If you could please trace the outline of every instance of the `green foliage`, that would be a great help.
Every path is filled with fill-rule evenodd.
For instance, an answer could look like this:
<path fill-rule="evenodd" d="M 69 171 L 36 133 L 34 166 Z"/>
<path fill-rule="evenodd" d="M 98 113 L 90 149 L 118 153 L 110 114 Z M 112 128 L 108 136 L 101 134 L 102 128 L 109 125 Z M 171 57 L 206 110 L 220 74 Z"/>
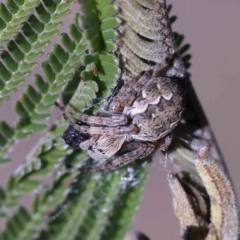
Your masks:
<path fill-rule="evenodd" d="M 30 74 L 32 69 L 36 66 L 36 59 L 42 56 L 44 48 L 49 44 L 51 39 L 59 33 L 59 28 L 62 24 L 61 20 L 69 13 L 69 7 L 75 2 L 72 0 L 67 1 L 63 0 L 62 1 L 46 0 L 40 4 L 41 1 L 23 1 L 15 15 L 3 18 L 6 13 L 9 6 L 9 12 L 12 7 L 7 5 L 15 2 L 12 0 L 7 2 L 6 6 L 1 3 L 0 15 L 7 23 L 6 28 L 0 32 L 5 34 L 2 38 L 0 33 L 0 38 L 5 44 L 4 36 L 7 35 L 8 41 L 17 33 L 16 30 L 22 26 L 21 32 L 17 35 L 15 39 L 9 42 L 6 50 L 1 53 L 1 57 L 0 66 L 1 70 L 0 75 L 0 88 L 1 92 L 0 99 L 0 104 L 9 98 L 9 94 L 16 90 L 20 84 L 24 82 L 26 77 Z M 35 14 L 29 15 L 36 9 L 37 16 L 33 15 Z M 24 11 L 24 16 L 20 15 Z M 19 21 L 20 18 L 23 21 Z M 20 16 L 19 18 L 18 12 Z"/>
<path fill-rule="evenodd" d="M 19 117 L 15 129 L 11 129 L 12 134 L 2 141 L 2 147 L 0 151 L 2 155 L 16 139 L 22 139 L 30 136 L 34 132 L 43 132 L 47 127 L 47 125 L 42 123 L 48 119 L 51 115 L 49 112 L 58 98 L 60 93 L 66 85 L 68 80 L 72 77 L 79 64 L 79 59 L 85 54 L 86 48 L 86 43 L 82 38 L 81 34 L 75 24 L 70 24 L 69 30 L 71 38 L 64 32 L 61 36 L 62 45 L 69 51 L 64 50 L 64 48 L 57 44 L 53 48 L 52 52 L 48 55 L 48 61 L 43 62 L 43 70 L 47 79 L 45 81 L 41 75 L 35 75 L 35 83 L 37 87 L 37 91 L 30 85 L 27 87 L 25 92 L 22 96 L 20 101 L 16 102 L 15 109 Z M 71 45 L 71 52 L 70 50 Z"/>
<path fill-rule="evenodd" d="M 63 212 L 56 220 L 51 222 L 49 226 L 50 231 L 45 234 L 46 239 L 67 239 L 71 240 L 81 238 L 90 240 L 91 239 L 109 239 L 103 237 L 109 232 L 110 240 L 113 235 L 110 234 L 120 235 L 117 237 L 112 239 L 123 239 L 124 236 L 130 224 L 130 222 L 125 219 L 131 219 L 136 209 L 135 209 L 143 190 L 142 183 L 144 183 L 146 179 L 146 168 L 142 168 L 142 169 L 135 171 L 131 177 L 137 178 L 139 182 L 136 187 L 132 187 L 129 183 L 123 181 L 123 177 L 128 177 L 129 173 L 125 170 L 123 170 L 103 175 L 97 174 L 85 176 L 79 175 L 73 183 L 69 194 L 64 204 L 51 215 L 53 219 L 59 212 Z M 118 233 L 116 228 L 114 232 L 110 233 L 113 227 L 115 228 L 118 224 L 122 224 L 121 228 L 122 232 Z M 123 223 L 119 222 L 119 219 L 125 211 L 127 214 Z M 135 170 L 140 168 L 135 165 Z M 110 225 L 105 223 L 112 221 Z M 127 191 L 129 196 L 125 196 Z M 60 227 L 63 231 L 58 231 Z M 125 204 L 130 201 L 130 204 Z M 113 219 L 113 213 L 115 214 Z"/>
<path fill-rule="evenodd" d="M 2 49 L 4 45 L 8 43 L 9 39 L 17 35 L 17 31 L 21 28 L 23 23 L 27 20 L 30 14 L 35 10 L 36 6 L 40 4 L 40 0 L 27 1 L 21 0 L 7 0 L 5 6 L 2 2 L 0 5 L 0 24 L 1 28 L 0 35 L 0 49 Z"/>
<path fill-rule="evenodd" d="M 51 110 L 56 100 L 61 96 L 66 107 L 81 112 L 94 103 L 91 111 L 97 110 L 102 102 L 110 93 L 110 89 L 116 85 L 120 74 L 119 61 L 115 54 L 117 33 L 115 29 L 118 25 L 118 21 L 116 17 L 117 9 L 111 0 L 82 0 L 81 15 L 77 14 L 74 19 L 74 23 L 69 25 L 69 33 L 62 33 L 60 37 L 61 43 L 54 45 L 46 60 L 42 65 L 44 76 L 34 75 L 34 85 L 27 86 L 19 101 L 15 103 L 14 107 L 18 117 L 15 126 L 11 127 L 5 122 L 0 121 L 0 163 L 6 163 L 12 160 L 8 155 L 9 148 L 16 142 L 26 138 L 37 132 L 45 132 L 45 136 L 41 138 L 35 147 L 28 155 L 24 164 L 20 165 L 9 178 L 5 190 L 0 190 L 0 218 L 8 218 L 5 229 L 0 235 L 0 239 L 78 239 L 83 237 L 90 240 L 101 239 L 122 239 L 128 229 L 142 194 L 147 175 L 146 160 L 137 162 L 130 169 L 126 168 L 109 174 L 81 174 L 77 169 L 79 163 L 89 160 L 86 152 L 75 150 L 66 146 L 61 136 L 67 127 L 66 121 L 61 118 L 49 129 L 46 121 L 51 115 Z M 47 0 L 36 3 L 30 8 L 30 1 L 8 0 L 6 5 L 2 4 L 0 10 L 0 21 L 4 22 L 5 30 L 0 35 L 3 48 L 0 61 L 0 102 L 3 103 L 20 85 L 31 72 L 36 65 L 35 61 L 43 55 L 43 50 L 58 33 L 63 20 L 74 0 Z M 31 196 L 34 191 L 35 194 L 31 212 L 18 204 L 23 196 Z M 26 14 L 11 30 L 10 27 L 22 13 L 23 8 Z M 46 188 L 43 183 L 48 178 L 52 178 L 52 183 Z"/>

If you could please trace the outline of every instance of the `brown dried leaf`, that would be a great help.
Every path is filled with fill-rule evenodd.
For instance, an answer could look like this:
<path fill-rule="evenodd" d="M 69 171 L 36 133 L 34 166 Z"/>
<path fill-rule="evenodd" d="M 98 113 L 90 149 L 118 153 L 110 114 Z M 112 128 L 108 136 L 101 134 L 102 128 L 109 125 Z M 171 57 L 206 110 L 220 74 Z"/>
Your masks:
<path fill-rule="evenodd" d="M 195 162 L 195 165 L 207 191 L 210 198 L 211 216 L 211 222 L 215 228 L 216 232 L 218 238 L 224 240 L 238 240 L 239 234 L 239 219 L 235 196 L 230 182 L 227 176 L 218 162 L 212 159 L 209 155 L 209 147 L 205 146 L 201 146 L 198 152 L 198 157 Z M 213 239 L 212 237 L 207 239 Z"/>

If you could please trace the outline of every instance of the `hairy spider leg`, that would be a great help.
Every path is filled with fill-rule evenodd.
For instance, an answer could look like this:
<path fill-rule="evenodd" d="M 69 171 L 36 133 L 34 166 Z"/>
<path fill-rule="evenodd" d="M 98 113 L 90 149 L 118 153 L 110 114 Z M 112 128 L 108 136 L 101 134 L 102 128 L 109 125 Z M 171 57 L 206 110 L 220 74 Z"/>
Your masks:
<path fill-rule="evenodd" d="M 111 161 L 110 161 L 103 165 L 95 167 L 89 168 L 79 168 L 79 171 L 87 173 L 88 172 L 106 172 L 115 170 L 129 164 L 137 159 L 141 159 L 147 156 L 153 152 L 155 148 L 154 144 L 148 143 L 144 143 L 136 142 L 134 143 L 130 143 L 124 147 L 122 151 L 127 148 L 131 149 L 133 148 L 134 150 L 130 152 L 125 153 L 122 155 Z"/>
<path fill-rule="evenodd" d="M 110 127 L 114 127 L 118 126 L 125 125 L 127 124 L 129 120 L 127 116 L 122 114 L 115 114 L 107 113 L 110 115 L 106 117 L 102 116 L 92 116 L 85 114 L 77 113 L 69 111 L 68 111 L 62 106 L 59 103 L 55 102 L 55 105 L 62 111 L 66 114 L 68 114 L 75 118 L 76 119 L 82 122 L 84 122 L 90 125 L 97 125 L 102 126 L 106 125 Z"/>
<path fill-rule="evenodd" d="M 138 128 L 136 125 L 122 126 L 117 127 L 99 126 L 82 126 L 77 124 L 67 117 L 66 113 L 63 113 L 63 115 L 64 119 L 78 131 L 82 133 L 87 133 L 92 135 L 95 134 L 101 134 L 116 135 L 135 134 L 138 132 Z"/>

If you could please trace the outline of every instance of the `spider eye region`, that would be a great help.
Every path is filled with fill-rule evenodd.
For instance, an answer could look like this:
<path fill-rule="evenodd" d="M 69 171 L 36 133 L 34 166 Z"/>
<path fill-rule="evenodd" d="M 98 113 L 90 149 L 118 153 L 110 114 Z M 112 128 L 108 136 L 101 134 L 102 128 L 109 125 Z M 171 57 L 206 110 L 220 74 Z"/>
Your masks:
<path fill-rule="evenodd" d="M 78 149 L 80 148 L 80 144 L 85 141 L 89 139 L 89 134 L 82 133 L 77 130 L 71 125 L 69 125 L 69 126 L 65 132 L 64 131 L 63 138 L 66 144 L 73 147 L 73 148 Z"/>

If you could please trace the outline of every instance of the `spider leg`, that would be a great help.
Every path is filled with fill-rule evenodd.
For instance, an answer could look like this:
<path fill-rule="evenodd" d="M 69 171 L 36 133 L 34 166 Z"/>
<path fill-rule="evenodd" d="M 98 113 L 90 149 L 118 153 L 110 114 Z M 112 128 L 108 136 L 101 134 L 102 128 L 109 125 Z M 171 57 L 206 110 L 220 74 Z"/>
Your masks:
<path fill-rule="evenodd" d="M 122 151 L 119 153 L 124 152 L 124 154 L 111 161 L 101 166 L 98 166 L 90 168 L 80 168 L 79 171 L 84 172 L 106 172 L 115 170 L 124 166 L 136 160 L 137 159 L 141 159 L 147 156 L 152 153 L 155 148 L 154 144 L 148 143 L 143 143 L 133 142 L 135 143 L 130 143 L 124 147 Z M 129 153 L 129 150 L 133 150 L 131 151 Z"/>
<path fill-rule="evenodd" d="M 72 112 L 67 110 L 62 106 L 59 103 L 55 102 L 56 107 L 57 107 L 66 114 L 68 114 L 82 122 L 84 122 L 90 124 L 103 126 L 102 125 L 112 126 L 113 127 L 121 125 L 125 125 L 127 124 L 129 120 L 127 116 L 122 114 L 110 114 L 110 115 L 106 117 L 100 116 L 90 116 L 86 114 L 81 114 Z"/>
<path fill-rule="evenodd" d="M 122 126 L 115 127 L 103 126 L 82 126 L 77 124 L 69 118 L 68 117 L 65 112 L 63 115 L 64 119 L 78 131 L 82 133 L 87 133 L 92 135 L 95 134 L 100 134 L 117 135 L 134 134 L 138 132 L 138 128 L 136 125 Z"/>

